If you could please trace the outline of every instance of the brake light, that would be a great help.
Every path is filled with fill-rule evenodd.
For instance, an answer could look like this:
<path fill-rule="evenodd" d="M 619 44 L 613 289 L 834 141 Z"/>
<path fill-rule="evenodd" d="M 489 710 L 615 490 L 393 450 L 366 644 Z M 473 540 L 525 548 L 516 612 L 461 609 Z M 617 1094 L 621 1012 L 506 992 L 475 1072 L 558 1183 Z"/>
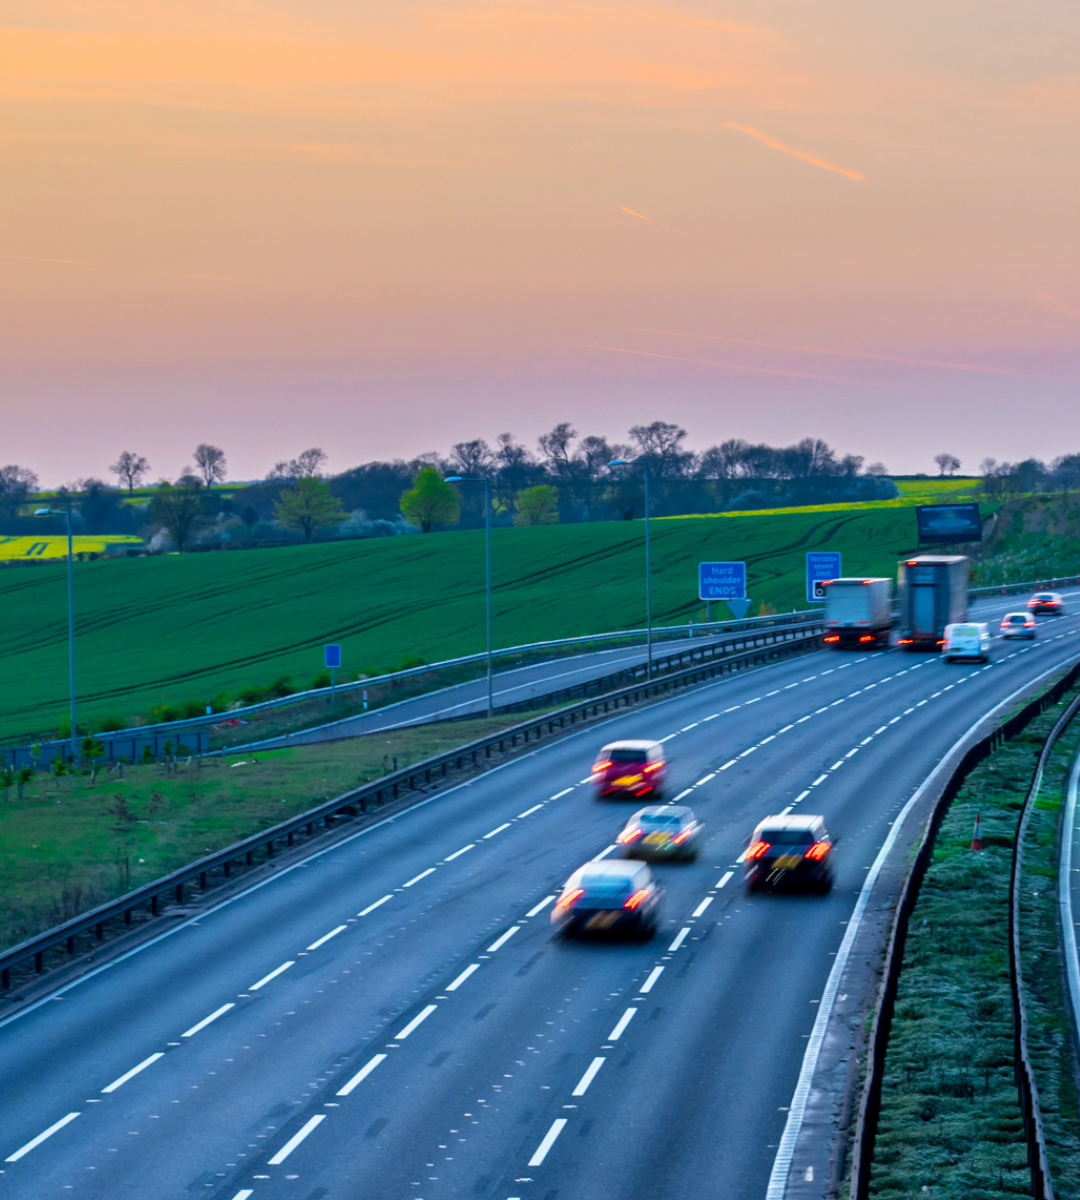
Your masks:
<path fill-rule="evenodd" d="M 682 831 L 672 839 L 673 844 L 680 845 L 686 841 L 693 833 L 693 828 L 689 828 Z"/>
<path fill-rule="evenodd" d="M 627 845 L 632 843 L 643 836 L 643 830 L 639 827 L 626 830 L 618 836 L 617 840 L 619 844 Z"/>
<path fill-rule="evenodd" d="M 936 644 L 940 646 L 944 645 L 945 643 L 944 639 L 939 639 Z"/>
<path fill-rule="evenodd" d="M 656 771 L 660 769 L 664 766 L 664 762 L 662 760 L 646 765 L 643 769 L 643 773 L 648 774 Z"/>
<path fill-rule="evenodd" d="M 823 861 L 830 852 L 831 847 L 828 842 L 817 842 L 806 851 L 804 857 L 807 859 L 818 862 Z"/>
<path fill-rule="evenodd" d="M 909 645 L 913 644 L 914 639 L 898 639 L 898 645 Z"/>
<path fill-rule="evenodd" d="M 624 908 L 632 911 L 637 909 L 650 896 L 650 890 L 646 888 L 637 891 L 624 902 Z"/>
<path fill-rule="evenodd" d="M 559 900 L 555 906 L 556 910 L 565 910 L 572 906 L 579 899 L 584 895 L 584 889 L 579 888 L 571 891 L 563 895 Z"/>
<path fill-rule="evenodd" d="M 605 770 L 613 765 L 610 760 L 601 760 L 596 762 L 592 768 L 593 773 Z"/>
<path fill-rule="evenodd" d="M 871 635 L 864 635 L 859 638 L 860 643 L 868 643 L 874 641 L 874 637 Z"/>
<path fill-rule="evenodd" d="M 763 841 L 759 841 L 752 844 L 746 853 L 745 860 L 750 861 L 758 859 L 764 856 L 770 848 L 770 844 Z"/>
<path fill-rule="evenodd" d="M 839 635 L 829 635 L 824 638 L 825 643 L 838 643 L 840 639 Z"/>

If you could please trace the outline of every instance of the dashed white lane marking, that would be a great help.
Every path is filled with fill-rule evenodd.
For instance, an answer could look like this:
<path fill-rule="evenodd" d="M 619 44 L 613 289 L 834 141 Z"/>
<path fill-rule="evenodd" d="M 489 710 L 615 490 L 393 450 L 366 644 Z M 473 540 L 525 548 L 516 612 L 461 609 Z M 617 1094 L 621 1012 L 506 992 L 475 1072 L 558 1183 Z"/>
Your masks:
<path fill-rule="evenodd" d="M 557 1118 L 554 1122 L 529 1161 L 527 1166 L 534 1167 L 541 1165 L 567 1123 L 567 1118 Z"/>
<path fill-rule="evenodd" d="M 608 1037 L 608 1042 L 615 1042 L 619 1040 L 638 1010 L 634 1008 L 628 1008 L 618 1022 Z"/>
<path fill-rule="evenodd" d="M 606 1060 L 602 1055 L 594 1058 L 590 1065 L 575 1088 L 572 1093 L 572 1097 L 579 1097 L 584 1095 L 598 1072 Z"/>
<path fill-rule="evenodd" d="M 156 1052 L 115 1080 L 101 1090 L 101 1094 L 110 1094 L 164 1056 L 164 1052 Z"/>
<path fill-rule="evenodd" d="M 453 861 L 475 847 L 475 843 L 471 843 L 448 855 L 443 861 L 446 863 Z"/>
<path fill-rule="evenodd" d="M 183 1033 L 181 1036 L 188 1039 L 196 1034 L 230 1010 L 235 1006 L 234 1002 L 228 1002 L 220 1007 L 211 1014 Z"/>
<path fill-rule="evenodd" d="M 249 993 L 259 990 L 274 979 L 290 968 L 295 964 L 295 960 L 289 960 L 273 970 L 262 978 L 256 983 L 248 988 Z"/>
<path fill-rule="evenodd" d="M 678 736 L 678 732 L 676 732 L 671 734 L 666 737 L 659 739 L 659 743 L 661 744 L 673 739 L 674 737 Z"/>
<path fill-rule="evenodd" d="M 434 867 L 430 867 L 418 874 L 402 885 L 405 888 L 410 888 L 431 874 L 435 872 L 436 868 Z"/>
<path fill-rule="evenodd" d="M 876 730 L 874 732 L 872 736 L 877 736 L 886 731 L 889 725 L 886 724 L 881 726 Z"/>
<path fill-rule="evenodd" d="M 727 762 L 718 768 L 718 772 L 720 771 L 724 771 L 737 764 L 737 759 L 732 759 Z"/>
<path fill-rule="evenodd" d="M 325 1114 L 320 1114 L 310 1118 L 293 1137 L 288 1140 L 285 1144 L 273 1157 L 268 1160 L 268 1165 L 273 1166 L 279 1165 L 286 1160 L 289 1156 L 310 1134 L 325 1118 Z"/>
<path fill-rule="evenodd" d="M 375 1055 L 335 1094 L 340 1097 L 348 1096 L 387 1056 L 384 1052 Z"/>
<path fill-rule="evenodd" d="M 233 1196 L 233 1200 L 249 1200 L 250 1197 L 254 1195 L 254 1189 L 242 1189 Z"/>
<path fill-rule="evenodd" d="M 735 711 L 742 707 L 740 705 L 735 705 L 723 710 L 725 714 L 730 713 Z"/>
<path fill-rule="evenodd" d="M 490 839 L 510 827 L 510 822 L 506 822 L 483 836 L 483 840 Z"/>
<path fill-rule="evenodd" d="M 821 783 L 827 779 L 827 774 L 822 774 L 816 779 L 812 782 L 811 787 L 818 787 Z"/>
<path fill-rule="evenodd" d="M 804 799 L 810 794 L 810 790 L 806 789 L 797 796 L 793 802 L 793 804 L 800 803 Z"/>
<path fill-rule="evenodd" d="M 395 1041 L 400 1041 L 409 1037 L 430 1015 L 436 1011 L 437 1006 L 433 1004 L 429 1004 L 400 1031 L 395 1036 Z"/>
<path fill-rule="evenodd" d="M 653 968 L 649 976 L 639 989 L 639 993 L 646 994 L 650 992 L 664 970 L 664 966 L 658 966 Z"/>
<path fill-rule="evenodd" d="M 808 714 L 798 719 L 795 723 L 796 725 L 804 722 L 810 720 L 813 714 Z"/>
<path fill-rule="evenodd" d="M 683 927 L 669 946 L 668 951 L 670 953 L 678 950 L 691 931 L 690 927 Z"/>
<path fill-rule="evenodd" d="M 865 746 L 871 743 L 875 735 L 872 734 L 861 740 L 860 746 Z"/>
<path fill-rule="evenodd" d="M 578 786 L 589 783 L 593 780 L 591 774 L 590 776 L 578 781 L 577 787 Z M 567 790 L 572 790 L 571 788 Z M 565 794 L 564 792 L 560 794 Z"/>
<path fill-rule="evenodd" d="M 759 747 L 767 744 L 774 740 L 777 735 L 773 734 L 763 739 L 758 743 Z"/>
<path fill-rule="evenodd" d="M 745 758 L 750 754 L 756 751 L 757 746 L 751 746 L 745 750 L 740 753 L 737 757 L 739 759 Z"/>
<path fill-rule="evenodd" d="M 675 797 L 673 803 L 677 803 L 678 801 L 691 794 L 693 787 L 684 789 L 684 790 Z"/>
<path fill-rule="evenodd" d="M 780 811 L 779 815 L 782 816 L 787 815 L 792 811 L 793 805 L 789 805 Z"/>
<path fill-rule="evenodd" d="M 74 1112 L 68 1114 L 6 1158 L 5 1162 L 16 1162 L 29 1153 L 59 1130 L 78 1117 L 80 1113 Z"/>
<path fill-rule="evenodd" d="M 521 813 L 519 813 L 516 819 L 522 819 L 540 810 L 544 805 L 543 803 L 539 803 Z"/>
<path fill-rule="evenodd" d="M 734 874 L 735 873 L 729 869 L 721 878 L 715 886 L 715 890 L 718 890 L 724 887 L 730 881 Z"/>
<path fill-rule="evenodd" d="M 695 722 L 683 728 L 679 732 L 686 732 L 692 729 L 697 727 L 700 722 Z"/>
<path fill-rule="evenodd" d="M 713 772 L 708 774 L 698 781 L 694 786 L 698 787 L 702 786 L 715 778 L 716 772 Z"/>
<path fill-rule="evenodd" d="M 794 724 L 790 724 L 781 728 L 778 732 L 778 734 L 782 734 L 787 732 L 794 728 Z"/>
<path fill-rule="evenodd" d="M 745 862 L 746 850 L 744 849 L 736 859 L 736 864 L 741 864 Z"/>
<path fill-rule="evenodd" d="M 556 800 L 561 798 L 566 795 L 570 794 L 574 790 L 572 787 L 568 787 L 550 797 L 551 800 Z"/>
<path fill-rule="evenodd" d="M 854 747 L 845 754 L 844 757 L 845 759 L 849 759 L 855 756 L 860 751 L 860 747 Z M 866 744 L 872 739 L 866 739 L 866 742 L 861 744 Z"/>
<path fill-rule="evenodd" d="M 487 953 L 494 953 L 507 943 L 518 931 L 520 926 L 514 925 L 502 934 L 498 939 L 487 948 Z"/>
<path fill-rule="evenodd" d="M 768 698 L 779 694 L 780 689 L 776 689 L 765 694 L 766 698 Z"/>
<path fill-rule="evenodd" d="M 702 915 L 713 901 L 713 896 L 706 896 L 699 904 L 692 913 L 692 917 L 697 918 Z"/>
<path fill-rule="evenodd" d="M 703 723 L 717 718 L 721 714 L 717 713 L 713 713 L 703 718 L 702 721 Z"/>
<path fill-rule="evenodd" d="M 815 710 L 814 715 L 818 715 L 827 711 L 829 706 L 827 705 Z"/>
<path fill-rule="evenodd" d="M 530 909 L 526 915 L 530 918 L 536 915 L 555 899 L 554 893 L 546 897 L 531 909 Z"/>
<path fill-rule="evenodd" d="M 368 906 L 357 914 L 360 917 L 364 917 L 393 898 L 392 894 L 386 894 L 381 898 Z"/>
<path fill-rule="evenodd" d="M 897 715 L 890 719 L 887 723 L 887 725 L 893 725 L 901 720 L 901 715 Z"/>
<path fill-rule="evenodd" d="M 479 969 L 480 963 L 473 963 L 461 972 L 446 989 L 447 992 L 452 992 L 457 990 L 474 973 Z"/>
<path fill-rule="evenodd" d="M 763 697 L 757 697 L 745 702 L 746 706 L 759 702 Z"/>
<path fill-rule="evenodd" d="M 599 861 L 607 857 L 607 855 L 617 848 L 617 844 L 612 844 L 593 857 L 592 861 Z"/>
<path fill-rule="evenodd" d="M 306 947 L 307 951 L 313 951 L 317 949 L 346 929 L 348 925 L 342 924 L 321 937 L 311 944 Z"/>

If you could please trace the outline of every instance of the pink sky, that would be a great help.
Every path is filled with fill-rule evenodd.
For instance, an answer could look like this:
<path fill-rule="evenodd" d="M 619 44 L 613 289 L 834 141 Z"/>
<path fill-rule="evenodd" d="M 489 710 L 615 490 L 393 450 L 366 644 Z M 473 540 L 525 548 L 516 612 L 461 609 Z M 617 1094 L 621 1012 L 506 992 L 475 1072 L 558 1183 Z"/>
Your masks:
<path fill-rule="evenodd" d="M 145 453 L 157 475 L 176 475 L 199 440 L 224 446 L 233 478 L 250 478 L 311 444 L 325 447 L 336 470 L 373 458 L 411 455 L 509 429 L 528 442 L 560 420 L 617 438 L 638 421 L 677 420 L 698 449 L 732 436 L 783 443 L 811 433 L 898 471 L 933 470 L 932 454 L 948 449 L 973 470 L 985 454 L 1008 460 L 1080 450 L 1080 272 L 1076 198 L 1080 191 L 1080 11 L 1072 0 L 1044 0 L 1037 19 L 1010 0 L 882 5 L 856 0 L 648 3 L 378 0 L 0 0 L 0 393 L 5 421 L 0 461 L 29 465 L 48 483 L 105 472 L 121 448 Z"/>

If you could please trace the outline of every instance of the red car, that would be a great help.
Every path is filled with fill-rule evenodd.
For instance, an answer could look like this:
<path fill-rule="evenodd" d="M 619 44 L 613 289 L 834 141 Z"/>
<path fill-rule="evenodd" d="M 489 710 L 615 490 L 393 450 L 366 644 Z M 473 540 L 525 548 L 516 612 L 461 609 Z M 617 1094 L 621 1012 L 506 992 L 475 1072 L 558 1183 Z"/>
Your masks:
<path fill-rule="evenodd" d="M 649 796 L 657 798 L 662 797 L 666 771 L 663 748 L 659 743 L 645 740 L 625 740 L 608 744 L 602 748 L 592 769 L 592 779 L 598 798 L 616 795 L 634 798 Z"/>

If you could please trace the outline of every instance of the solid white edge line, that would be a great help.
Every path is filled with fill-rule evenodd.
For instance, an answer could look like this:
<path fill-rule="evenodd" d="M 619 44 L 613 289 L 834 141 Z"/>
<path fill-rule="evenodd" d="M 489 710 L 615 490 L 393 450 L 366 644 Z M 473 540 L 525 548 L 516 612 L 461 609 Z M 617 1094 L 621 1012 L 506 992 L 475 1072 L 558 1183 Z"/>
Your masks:
<path fill-rule="evenodd" d="M 320 938 L 305 948 L 309 952 L 317 949 L 346 929 L 348 925 L 342 924 Z"/>
<path fill-rule="evenodd" d="M 125 1073 L 101 1090 L 101 1094 L 110 1094 L 164 1056 L 164 1052 L 156 1052 Z"/>
<path fill-rule="evenodd" d="M 220 1007 L 214 1012 L 184 1032 L 181 1036 L 185 1038 L 192 1037 L 235 1006 L 234 1002 L 228 1002 Z"/>
<path fill-rule="evenodd" d="M 734 874 L 734 871 L 728 870 L 721 878 L 715 886 L 714 890 L 718 890 L 724 887 L 730 881 Z"/>
<path fill-rule="evenodd" d="M 653 968 L 649 976 L 639 989 L 639 993 L 646 994 L 650 992 L 665 968 L 661 965 Z"/>
<path fill-rule="evenodd" d="M 250 992 L 257 991 L 295 964 L 295 960 L 289 960 L 273 970 L 247 989 Z"/>
<path fill-rule="evenodd" d="M 68 1114 L 6 1158 L 5 1162 L 16 1162 L 29 1153 L 48 1138 L 79 1116 L 80 1112 L 73 1112 Z"/>
<path fill-rule="evenodd" d="M 306 1138 L 326 1117 L 326 1114 L 319 1114 L 310 1118 L 293 1137 L 288 1140 L 285 1144 L 273 1157 L 268 1160 L 268 1165 L 273 1166 L 280 1165 Z"/>
<path fill-rule="evenodd" d="M 1017 697 L 1032 691 L 1043 679 L 1060 671 L 1063 664 L 1058 664 L 1025 683 L 973 723 L 942 757 L 905 804 L 895 820 L 864 881 L 822 995 L 772 1169 L 765 1200 L 784 1200 L 796 1143 L 804 1120 L 814 1074 L 841 982 L 859 927 L 867 909 L 871 892 L 908 816 L 934 781 L 973 734 L 1002 710 L 1013 704 Z"/>
<path fill-rule="evenodd" d="M 1064 934 L 1066 969 L 1074 1014 L 1074 1028 L 1080 1028 L 1080 967 L 1071 892 L 1072 852 L 1080 775 L 1080 751 L 1078 751 L 1069 780 L 1063 824 L 1062 849 L 1059 870 L 1059 903 L 1061 911 L 1061 923 Z"/>
<path fill-rule="evenodd" d="M 687 926 L 682 928 L 668 948 L 669 953 L 676 951 L 680 948 L 682 944 L 691 931 L 691 927 Z"/>
<path fill-rule="evenodd" d="M 347 1096 L 388 1056 L 384 1053 L 374 1055 L 336 1094 L 342 1097 Z"/>
<path fill-rule="evenodd" d="M 511 822 L 505 822 L 495 829 L 484 835 L 482 840 L 490 839 L 499 833 L 510 827 Z"/>
<path fill-rule="evenodd" d="M 541 1165 L 558 1137 L 567 1123 L 567 1118 L 557 1118 L 552 1125 L 529 1161 L 527 1166 L 534 1167 Z"/>
<path fill-rule="evenodd" d="M 409 888 L 436 871 L 436 867 L 430 867 L 412 878 L 401 886 L 404 888 Z"/>
<path fill-rule="evenodd" d="M 437 1006 L 433 1004 L 429 1004 L 400 1031 L 395 1036 L 394 1040 L 399 1041 L 403 1040 L 410 1036 L 412 1032 L 436 1010 Z"/>
<path fill-rule="evenodd" d="M 714 897 L 710 896 L 706 896 L 695 909 L 692 914 L 693 919 L 701 916 L 711 904 L 713 901 Z"/>
<path fill-rule="evenodd" d="M 479 969 L 480 963 L 473 963 L 464 969 L 445 990 L 448 992 L 454 992 L 474 973 Z"/>
<path fill-rule="evenodd" d="M 527 912 L 526 916 L 530 918 L 536 915 L 555 899 L 555 895 L 553 894 L 546 897 L 531 909 Z"/>
<path fill-rule="evenodd" d="M 443 861 L 446 863 L 453 861 L 475 847 L 475 843 L 470 843 L 470 844 L 462 848 L 447 856 Z"/>
<path fill-rule="evenodd" d="M 618 1022 L 609 1035 L 607 1041 L 614 1042 L 619 1040 L 638 1010 L 635 1008 L 628 1008 Z"/>
<path fill-rule="evenodd" d="M 393 898 L 392 894 L 387 894 L 368 906 L 357 914 L 360 917 L 364 917 Z"/>
<path fill-rule="evenodd" d="M 579 1082 L 572 1092 L 572 1097 L 579 1097 L 584 1095 L 598 1072 L 606 1060 L 605 1056 L 599 1056 L 594 1058 Z"/>
<path fill-rule="evenodd" d="M 487 948 L 487 952 L 491 953 L 495 952 L 508 942 L 513 935 L 519 930 L 520 926 L 514 925 L 504 932 L 499 938 Z"/>

